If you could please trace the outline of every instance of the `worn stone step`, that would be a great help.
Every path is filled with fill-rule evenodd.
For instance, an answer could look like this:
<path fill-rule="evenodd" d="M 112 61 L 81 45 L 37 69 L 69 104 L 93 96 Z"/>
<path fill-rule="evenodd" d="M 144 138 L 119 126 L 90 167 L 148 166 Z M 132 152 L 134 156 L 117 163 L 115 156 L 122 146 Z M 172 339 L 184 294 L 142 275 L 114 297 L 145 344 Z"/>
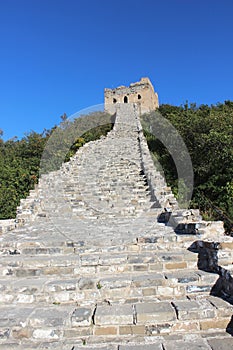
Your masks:
<path fill-rule="evenodd" d="M 0 280 L 0 287 L 2 292 L 0 299 L 0 303 L 32 303 L 36 301 L 54 303 L 69 303 L 78 300 L 94 301 L 109 300 L 139 300 L 137 301 L 147 300 L 181 298 L 186 295 L 191 297 L 200 293 L 208 295 L 219 277 L 215 274 L 207 273 L 203 271 L 198 271 L 194 272 L 190 270 L 177 272 L 153 272 L 149 273 L 141 272 L 136 272 L 129 274 L 121 271 L 113 277 L 97 273 L 93 270 L 94 277 L 90 277 L 91 270 L 87 269 L 85 278 L 80 268 L 74 269 L 64 270 L 64 268 L 52 267 L 44 270 L 44 277 L 40 274 L 40 270 L 32 269 L 28 269 L 17 270 L 16 277 L 12 274 L 7 275 L 4 280 Z"/>
<path fill-rule="evenodd" d="M 44 240 L 44 232 L 41 227 L 41 233 L 38 232 L 42 237 L 41 241 L 36 239 L 30 241 L 27 236 L 27 241 L 23 242 L 18 239 L 14 239 L 0 242 L 0 251 L 1 255 L 9 254 L 13 255 L 18 253 L 17 250 L 21 253 L 28 254 L 57 254 L 71 252 L 74 247 L 78 253 L 78 249 L 80 251 L 79 244 L 72 240 L 68 241 L 63 240 L 49 241 L 48 237 Z M 163 225 L 159 224 L 154 235 L 147 236 L 137 236 L 131 238 L 131 245 L 134 244 L 140 246 L 142 251 L 151 250 L 173 250 L 179 247 L 179 249 L 185 248 L 187 249 L 193 244 L 195 237 L 186 236 L 182 235 L 182 237 L 175 234 L 170 227 L 166 233 L 162 233 L 165 229 Z M 91 241 L 83 241 L 81 248 L 82 251 L 90 249 L 95 249 Z M 223 258 L 231 259 L 232 256 L 231 251 L 224 248 Z M 108 241 L 106 241 L 106 249 L 112 250 L 113 242 L 108 245 Z M 21 235 L 27 235 L 27 231 L 22 231 Z M 127 251 L 127 242 L 126 240 L 124 250 Z M 100 243 L 103 242 L 103 237 L 99 237 Z M 115 246 L 119 245 L 119 241 L 116 241 Z M 80 236 L 80 241 L 82 240 L 82 236 Z M 72 222 L 70 222 L 70 226 L 72 226 Z M 194 257 L 197 254 L 193 253 Z M 95 238 L 95 242 L 97 242 L 96 237 Z"/>
<path fill-rule="evenodd" d="M 79 278 L 81 276 L 87 276 L 92 273 L 97 276 L 93 283 L 95 290 L 97 283 L 101 286 L 99 293 L 104 297 L 127 297 L 130 288 L 130 297 L 138 298 L 142 297 L 149 298 L 153 296 L 160 297 L 164 295 L 165 299 L 172 296 L 193 295 L 203 293 L 210 293 L 218 278 L 218 275 L 205 272 L 197 269 L 197 264 L 195 254 L 187 251 L 188 255 L 177 252 L 156 253 L 149 251 L 138 253 L 131 252 L 126 254 L 117 252 L 123 248 L 116 247 L 112 247 L 110 251 L 114 252 L 110 255 L 103 251 L 79 255 L 73 254 L 63 256 L 61 255 L 49 257 L 40 255 L 36 258 L 27 255 L 13 254 L 2 256 L 0 274 L 5 277 L 9 283 L 15 276 L 19 278 L 27 277 L 28 278 L 47 276 L 48 280 L 53 275 Z M 140 272 L 143 274 L 143 282 L 138 290 L 139 282 L 135 283 L 135 279 L 141 280 Z M 111 285 L 111 278 L 102 275 L 116 274 Z M 70 297 L 68 293 L 61 301 L 69 301 Z M 188 269 L 196 269 L 195 274 Z M 163 273 L 161 276 L 158 271 Z M 130 246 L 131 249 L 136 246 Z"/>
<path fill-rule="evenodd" d="M 98 291 L 98 286 L 97 289 L 81 290 L 76 287 L 76 284 L 71 282 L 69 283 L 54 283 L 52 282 L 47 284 L 43 287 L 34 284 L 30 287 L 22 287 L 16 295 L 17 290 L 13 291 L 9 291 L 9 293 L 0 298 L 1 303 L 8 304 L 13 302 L 16 304 L 30 304 L 38 301 L 43 302 L 47 302 L 51 304 L 62 304 L 75 302 L 77 300 L 81 302 L 86 301 L 86 302 L 95 301 L 108 300 L 109 301 L 115 300 L 115 302 L 124 300 L 130 302 L 135 301 L 139 302 L 146 301 L 155 301 L 160 299 L 165 300 L 172 300 L 175 296 L 178 300 L 186 295 L 191 295 L 191 296 L 199 294 L 205 295 L 209 295 L 208 291 L 206 291 L 206 286 L 198 286 L 197 290 L 193 291 L 189 294 L 183 290 L 176 287 L 176 288 L 159 287 L 154 289 L 152 288 L 143 288 L 135 289 L 137 288 L 125 289 L 119 289 Z"/>
<path fill-rule="evenodd" d="M 216 297 L 209 297 L 205 299 L 198 298 L 191 300 L 188 299 L 184 300 L 175 300 L 171 302 L 165 301 L 147 302 L 128 304 L 97 305 L 97 309 L 94 318 L 94 324 L 99 326 L 102 325 L 134 325 L 138 324 L 149 325 L 156 325 L 168 322 L 173 326 L 177 323 L 181 325 L 183 321 L 192 321 L 197 320 L 199 323 L 200 330 L 206 330 L 207 324 L 208 323 L 211 329 L 211 324 L 216 326 L 217 319 L 225 319 L 225 316 L 229 323 L 233 312 L 233 307 L 228 303 Z M 222 326 L 219 322 L 219 327 L 221 330 Z"/>
<path fill-rule="evenodd" d="M 175 254 L 155 254 L 151 253 L 131 254 L 122 253 L 109 255 L 104 253 L 102 254 L 65 255 L 57 256 L 40 256 L 34 257 L 22 255 L 13 255 L 2 257 L 0 268 L 0 274 L 3 276 L 9 276 L 14 275 L 18 277 L 50 275 L 66 275 L 73 274 L 75 275 L 92 273 L 106 273 L 104 274 L 135 272 L 148 272 L 152 273 L 158 271 L 171 271 L 190 269 L 195 269 L 197 266 L 197 262 L 194 255 L 191 255 L 189 259 L 184 253 L 183 256 L 179 253 Z M 167 279 L 169 275 L 167 272 Z"/>
<path fill-rule="evenodd" d="M 10 256 L 22 254 L 29 255 L 56 255 L 73 253 L 82 254 L 90 250 L 93 254 L 95 251 L 99 253 L 106 252 L 112 252 L 118 249 L 122 251 L 129 252 L 135 251 L 140 252 L 149 252 L 161 255 L 159 251 L 166 250 L 172 255 L 174 250 L 178 247 L 180 252 L 182 252 L 182 244 L 176 241 L 176 235 L 172 234 L 173 235 L 157 235 L 148 242 L 142 238 L 132 237 L 130 245 L 126 240 L 122 248 L 120 240 L 114 246 L 112 241 L 112 244 L 104 246 L 95 246 L 91 245 L 91 241 L 82 241 L 80 238 L 80 242 L 71 241 L 57 241 L 55 242 L 47 240 L 48 241 L 40 240 L 28 240 L 22 243 L 22 240 L 8 241 L 0 242 L 0 252 L 1 256 L 10 255 Z M 197 255 L 187 250 L 185 253 L 187 257 L 197 257 Z M 223 257 L 230 257 L 230 251 L 223 253 Z M 101 242 L 102 237 L 100 237 Z"/>
<path fill-rule="evenodd" d="M 143 343 L 131 341 L 126 344 L 124 344 L 118 340 L 118 343 L 113 344 L 111 343 L 106 344 L 106 343 L 99 344 L 93 345 L 95 344 L 88 345 L 88 350 L 174 350 L 188 350 L 186 349 L 195 350 L 232 350 L 233 340 L 227 336 L 223 336 L 219 339 L 205 339 L 200 336 L 192 335 L 186 335 L 188 336 L 175 339 L 167 339 L 167 337 L 158 337 L 158 339 L 151 340 L 147 339 L 148 343 Z M 38 348 L 44 350 L 50 348 L 57 350 L 83 350 L 86 346 L 81 343 L 74 340 L 68 340 L 57 342 L 58 341 L 33 343 L 27 344 L 26 342 L 22 345 L 14 341 L 8 342 L 0 345 L 0 350 L 23 350 L 25 349 L 30 350 Z"/>
<path fill-rule="evenodd" d="M 39 304 L 34 304 L 29 307 L 19 307 L 16 309 L 11 306 L 0 307 L 0 324 L 2 335 L 2 340 L 32 339 L 32 341 L 50 341 L 64 338 L 69 339 L 75 336 L 84 339 L 88 342 L 89 337 L 99 337 L 112 338 L 122 336 L 122 338 L 130 336 L 134 337 L 159 336 L 165 334 L 185 334 L 190 331 L 194 334 L 204 334 L 208 331 L 217 329 L 224 333 L 231 320 L 233 309 L 232 305 L 229 307 L 225 302 L 217 298 L 211 297 L 208 299 L 184 300 L 169 302 L 157 302 L 126 304 L 99 305 L 79 306 L 71 305 L 67 306 L 55 305 L 51 306 Z"/>

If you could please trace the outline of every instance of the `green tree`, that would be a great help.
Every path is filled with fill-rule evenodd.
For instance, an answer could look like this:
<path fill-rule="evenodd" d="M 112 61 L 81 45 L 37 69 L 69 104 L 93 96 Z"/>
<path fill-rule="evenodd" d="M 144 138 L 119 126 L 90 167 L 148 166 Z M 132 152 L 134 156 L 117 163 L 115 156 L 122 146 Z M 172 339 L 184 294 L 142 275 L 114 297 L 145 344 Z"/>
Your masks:
<path fill-rule="evenodd" d="M 181 135 L 189 151 L 192 161 L 194 173 L 194 191 L 191 205 L 201 210 L 205 217 L 215 219 L 225 217 L 233 221 L 232 198 L 233 156 L 233 102 L 229 101 L 210 106 L 201 104 L 198 108 L 195 103 L 189 104 L 187 103 L 183 106 L 161 105 L 159 109 L 160 113 L 171 122 Z M 168 152 L 164 146 L 159 143 L 152 135 L 146 135 L 151 151 L 156 153 L 164 170 L 168 184 L 173 188 L 174 193 L 177 193 L 177 175 L 175 167 Z"/>

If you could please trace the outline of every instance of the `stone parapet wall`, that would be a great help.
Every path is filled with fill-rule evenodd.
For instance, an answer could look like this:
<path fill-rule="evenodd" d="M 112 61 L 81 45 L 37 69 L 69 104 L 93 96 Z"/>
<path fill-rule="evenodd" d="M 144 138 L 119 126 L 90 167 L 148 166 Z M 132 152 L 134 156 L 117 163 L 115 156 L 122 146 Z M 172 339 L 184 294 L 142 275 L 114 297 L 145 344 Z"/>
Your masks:
<path fill-rule="evenodd" d="M 142 160 L 142 164 L 143 170 L 148 180 L 149 185 L 154 197 L 158 204 L 158 206 L 162 208 L 169 207 L 173 210 L 178 208 L 178 204 L 172 192 L 171 191 L 170 187 L 168 187 L 164 178 L 156 168 L 150 153 L 145 136 L 144 136 L 142 127 L 140 121 L 139 117 L 137 115 L 138 133 L 139 141 Z M 137 109 L 137 106 L 134 107 Z"/>

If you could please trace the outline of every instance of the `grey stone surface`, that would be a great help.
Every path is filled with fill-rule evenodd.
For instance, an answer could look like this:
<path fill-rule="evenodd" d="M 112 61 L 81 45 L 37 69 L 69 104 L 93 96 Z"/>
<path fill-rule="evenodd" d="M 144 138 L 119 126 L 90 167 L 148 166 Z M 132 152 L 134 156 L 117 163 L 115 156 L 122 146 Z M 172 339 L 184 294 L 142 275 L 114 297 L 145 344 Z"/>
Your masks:
<path fill-rule="evenodd" d="M 4 307 L 1 307 L 0 318 L 0 327 L 6 327 L 19 326 L 23 323 L 25 323 L 34 310 L 34 308 L 33 307 L 15 308 L 11 306 L 6 307 L 2 306 Z"/>
<path fill-rule="evenodd" d="M 78 286 L 80 290 L 86 289 L 90 289 L 94 288 L 95 284 L 95 281 L 93 279 L 87 278 L 80 278 L 80 280 L 78 282 Z"/>
<path fill-rule="evenodd" d="M 73 326 L 90 326 L 92 322 L 93 309 L 84 307 L 80 307 L 75 309 L 71 316 L 71 322 Z"/>
<path fill-rule="evenodd" d="M 67 306 L 65 310 L 63 307 L 61 311 L 58 306 L 53 306 L 51 307 L 36 309 L 33 312 L 30 316 L 29 324 L 33 327 L 59 327 L 64 326 L 67 321 L 68 316 L 69 318 L 69 314 L 73 308 L 69 306 Z"/>
<path fill-rule="evenodd" d="M 163 345 L 159 342 L 151 344 L 136 345 L 138 344 L 125 345 L 121 345 L 119 348 L 119 350 L 163 350 L 162 346 Z"/>
<path fill-rule="evenodd" d="M 88 350 L 118 350 L 118 346 L 116 345 L 110 345 L 110 344 L 106 346 L 100 346 L 102 345 L 93 347 L 92 346 L 88 346 Z M 72 350 L 82 350 L 86 348 L 86 346 L 81 347 L 77 346 L 74 346 Z"/>
<path fill-rule="evenodd" d="M 180 320 L 190 320 L 202 318 L 202 319 L 209 318 L 214 318 L 216 315 L 215 310 L 216 312 L 216 308 L 208 302 L 203 303 L 196 301 L 188 301 L 190 300 L 184 301 L 179 301 L 179 300 L 173 302 L 177 312 L 179 321 Z"/>
<path fill-rule="evenodd" d="M 146 324 L 155 323 L 160 323 L 177 320 L 176 319 L 176 314 L 174 309 L 169 302 L 157 302 L 153 303 L 142 303 L 136 304 L 137 320 L 138 323 L 148 323 Z"/>
<path fill-rule="evenodd" d="M 208 344 L 205 340 L 199 339 L 195 339 L 195 338 L 189 341 L 168 341 L 164 343 L 164 349 L 167 350 L 211 350 L 210 346 Z"/>
<path fill-rule="evenodd" d="M 233 348 L 233 339 L 231 338 L 227 339 L 212 339 L 208 340 L 208 344 L 211 346 L 211 350 L 232 350 Z"/>
<path fill-rule="evenodd" d="M 96 325 L 133 325 L 133 309 L 132 305 L 126 305 L 109 305 L 97 306 L 97 308 L 94 319 Z"/>

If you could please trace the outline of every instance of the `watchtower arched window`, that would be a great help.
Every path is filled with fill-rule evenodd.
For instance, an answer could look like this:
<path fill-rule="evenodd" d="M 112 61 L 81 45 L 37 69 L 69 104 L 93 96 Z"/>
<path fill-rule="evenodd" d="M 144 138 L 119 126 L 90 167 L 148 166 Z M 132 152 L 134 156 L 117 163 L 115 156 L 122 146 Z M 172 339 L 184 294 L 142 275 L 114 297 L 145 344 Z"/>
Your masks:
<path fill-rule="evenodd" d="M 113 103 L 115 104 L 117 102 L 116 98 L 113 98 Z"/>
<path fill-rule="evenodd" d="M 138 95 L 138 100 L 142 99 L 141 98 L 141 95 L 139 93 Z"/>
<path fill-rule="evenodd" d="M 124 98 L 124 103 L 128 103 L 128 97 L 126 95 Z"/>

